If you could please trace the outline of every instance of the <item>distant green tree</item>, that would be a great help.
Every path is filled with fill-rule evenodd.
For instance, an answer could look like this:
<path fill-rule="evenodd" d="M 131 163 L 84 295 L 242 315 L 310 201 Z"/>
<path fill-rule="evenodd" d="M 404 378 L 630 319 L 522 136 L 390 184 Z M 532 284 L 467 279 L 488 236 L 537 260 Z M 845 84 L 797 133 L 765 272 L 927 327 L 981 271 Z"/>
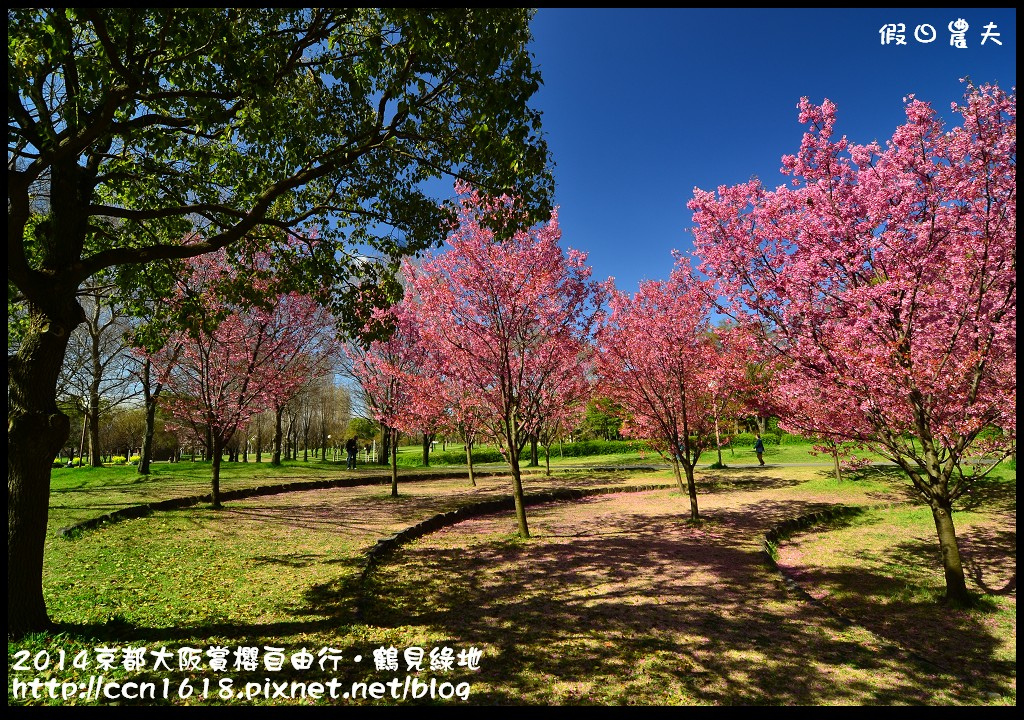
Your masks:
<path fill-rule="evenodd" d="M 369 442 L 375 439 L 380 431 L 380 427 L 378 423 L 368 418 L 357 417 L 350 420 L 348 426 L 348 433 L 363 442 Z"/>
<path fill-rule="evenodd" d="M 595 398 L 588 401 L 583 421 L 577 429 L 576 434 L 580 439 L 621 440 L 620 430 L 623 422 L 621 414 L 623 411 L 621 406 L 606 398 Z"/>

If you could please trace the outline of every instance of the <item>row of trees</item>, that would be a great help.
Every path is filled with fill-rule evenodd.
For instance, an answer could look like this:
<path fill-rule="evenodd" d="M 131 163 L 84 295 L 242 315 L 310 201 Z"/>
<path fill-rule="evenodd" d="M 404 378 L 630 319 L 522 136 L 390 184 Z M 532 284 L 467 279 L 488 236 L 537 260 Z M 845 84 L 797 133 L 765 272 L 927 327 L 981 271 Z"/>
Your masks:
<path fill-rule="evenodd" d="M 693 519 L 699 518 L 693 471 L 700 454 L 717 443 L 721 425 L 741 413 L 780 416 L 782 428 L 819 438 L 825 448 L 851 441 L 879 453 L 905 471 L 913 487 L 932 510 L 949 602 L 970 603 L 952 517 L 953 503 L 1015 449 L 1015 96 L 992 86 L 971 87 L 958 111 L 964 124 L 947 132 L 931 106 L 911 98 L 906 119 L 886 148 L 833 139 L 835 107 L 801 101 L 800 119 L 809 125 L 798 154 L 782 159 L 792 184 L 768 192 L 758 181 L 694 194 L 695 260 L 679 254 L 669 281 L 643 283 L 633 296 L 591 282 L 582 254 L 558 248 L 557 214 L 545 224 L 498 244 L 491 233 L 511 199 L 487 203 L 463 186 L 463 213 L 444 253 L 404 267 L 406 299 L 374 320 L 394 326 L 390 339 L 372 344 L 357 365 L 380 421 L 390 427 L 431 432 L 437 427 L 460 428 L 468 440 L 478 432 L 499 445 L 510 465 L 520 533 L 528 537 L 518 457 L 528 439 L 558 433 L 570 417 L 574 423 L 593 392 L 618 406 L 626 435 L 648 440 L 672 461 L 681 488 L 684 474 Z M 726 314 L 733 322 L 717 329 L 710 324 L 713 313 Z"/>
<path fill-rule="evenodd" d="M 617 291 L 613 281 L 593 283 L 583 253 L 562 250 L 557 216 L 498 242 L 495 234 L 517 202 L 510 196 L 484 198 L 469 185 L 457 185 L 462 210 L 444 252 L 402 264 L 402 302 L 375 312 L 361 334 L 381 339 L 347 346 L 348 359 L 374 417 L 385 429 L 385 452 L 390 452 L 393 494 L 398 494 L 397 433 L 420 434 L 426 446 L 437 433 L 463 439 L 473 483 L 471 449 L 479 437 L 498 446 L 509 465 L 520 534 L 529 537 L 520 468 L 521 454 L 529 441 L 546 445 L 580 423 L 594 397 L 617 409 L 623 435 L 646 440 L 672 463 L 681 490 L 689 495 L 691 519 L 699 519 L 694 469 L 707 449 L 720 446 L 720 429 L 742 415 L 778 415 L 784 428 L 815 436 L 832 449 L 849 440 L 869 448 L 898 464 L 933 511 L 950 601 L 968 602 L 952 518 L 952 503 L 1015 448 L 1015 274 L 1012 99 L 994 88 L 980 88 L 962 109 L 966 129 L 944 134 L 930 109 L 915 100 L 908 105 L 908 121 L 887 150 L 831 140 L 834 108 L 803 103 L 801 117 L 812 125 L 797 156 L 784 159 L 795 183 L 769 194 L 757 182 L 694 196 L 699 272 L 680 254 L 668 281 L 647 281 L 632 295 Z M 733 322 L 712 327 L 715 312 L 728 314 Z"/>
<path fill-rule="evenodd" d="M 350 389 L 333 377 L 325 376 L 320 378 L 310 378 L 284 408 L 281 438 L 276 437 L 276 414 L 273 410 L 258 412 L 239 428 L 225 444 L 224 453 L 229 460 L 246 462 L 251 455 L 256 462 L 271 461 L 280 444 L 281 459 L 307 461 L 311 458 L 327 459 L 328 454 L 336 454 L 350 434 L 366 434 L 366 430 L 352 427 Z M 147 435 L 152 432 L 148 460 L 179 460 L 183 454 L 195 458 L 210 459 L 212 448 L 207 446 L 206 432 L 196 434 L 180 426 L 175 430 L 174 418 L 161 409 L 151 421 L 144 407 L 123 405 L 116 407 L 101 407 L 97 448 L 90 450 L 90 465 L 94 462 L 92 456 L 96 454 L 101 465 L 110 456 L 138 457 L 140 474 L 149 474 L 144 469 L 146 459 L 145 442 Z M 82 449 L 90 446 L 88 417 L 70 407 L 67 412 L 73 424 L 82 430 L 71 435 L 61 455 L 69 460 L 81 455 L 79 465 L 86 459 Z M 370 426 L 369 431 L 371 438 L 376 426 Z"/>
<path fill-rule="evenodd" d="M 471 450 L 478 437 L 498 447 L 510 465 L 519 533 L 528 538 L 520 465 L 526 443 L 550 444 L 578 427 L 595 401 L 619 416 L 623 435 L 645 440 L 673 464 L 680 489 L 689 494 L 692 519 L 699 518 L 694 470 L 703 451 L 720 445 L 720 428 L 759 407 L 758 389 L 746 382 L 757 351 L 750 331 L 741 327 L 712 328 L 713 285 L 697 279 L 682 256 L 669 282 L 645 282 L 634 297 L 616 290 L 613 282 L 594 283 L 582 252 L 561 249 L 557 213 L 542 225 L 514 233 L 509 240 L 497 243 L 490 228 L 514 199 L 485 200 L 468 186 L 460 186 L 463 211 L 443 253 L 429 254 L 419 263 L 406 262 L 403 269 L 404 300 L 375 316 L 374 323 L 390 327 L 388 338 L 348 349 L 353 371 L 376 418 L 391 434 L 392 495 L 398 494 L 397 432 L 420 433 L 426 442 L 437 433 L 460 438 L 466 445 L 470 481 L 474 483 Z"/>

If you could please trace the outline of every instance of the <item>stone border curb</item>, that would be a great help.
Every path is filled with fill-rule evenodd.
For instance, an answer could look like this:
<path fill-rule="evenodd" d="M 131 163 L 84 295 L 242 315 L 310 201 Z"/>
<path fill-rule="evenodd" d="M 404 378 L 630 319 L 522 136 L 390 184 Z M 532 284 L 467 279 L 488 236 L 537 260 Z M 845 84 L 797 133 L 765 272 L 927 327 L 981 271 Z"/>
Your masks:
<path fill-rule="evenodd" d="M 205 494 L 170 499 L 126 507 L 58 530 L 58 536 L 67 539 L 71 539 L 81 532 L 124 520 L 149 516 L 156 511 L 178 509 L 212 501 L 212 494 Z M 264 496 L 297 491 L 390 484 L 391 480 L 390 476 L 381 474 L 372 476 L 341 478 L 330 480 L 302 481 L 261 486 L 227 491 L 220 493 L 222 502 L 260 496 Z M 399 475 L 399 481 L 419 481 L 449 476 L 442 473 L 421 473 Z M 501 475 L 505 473 L 490 471 L 475 471 L 474 475 L 481 476 Z"/>
<path fill-rule="evenodd" d="M 903 503 L 886 503 L 869 506 L 851 506 L 837 505 L 824 510 L 793 518 L 776 525 L 767 532 L 762 540 L 762 548 L 770 563 L 783 580 L 788 589 L 796 593 L 803 599 L 845 626 L 855 626 L 866 630 L 894 648 L 904 656 L 938 669 L 944 672 L 952 672 L 948 668 L 915 650 L 887 637 L 878 634 L 864 626 L 858 621 L 812 595 L 778 565 L 776 549 L 778 545 L 798 532 L 808 530 L 816 525 L 840 519 L 856 517 L 868 511 L 877 510 L 889 510 L 906 505 Z"/>

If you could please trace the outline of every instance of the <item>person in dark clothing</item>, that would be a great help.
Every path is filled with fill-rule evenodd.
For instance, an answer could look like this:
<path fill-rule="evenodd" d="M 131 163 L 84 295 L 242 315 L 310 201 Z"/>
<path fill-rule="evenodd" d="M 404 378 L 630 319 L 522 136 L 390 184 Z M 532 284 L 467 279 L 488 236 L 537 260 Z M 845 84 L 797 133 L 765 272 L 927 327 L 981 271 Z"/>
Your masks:
<path fill-rule="evenodd" d="M 761 466 L 766 465 L 763 459 L 764 445 L 760 433 L 756 433 L 756 439 L 754 445 L 754 450 L 756 454 L 758 461 Z"/>
<path fill-rule="evenodd" d="M 348 439 L 345 446 L 347 453 L 347 469 L 353 470 L 356 469 L 356 461 L 358 448 L 358 444 L 355 436 Z"/>

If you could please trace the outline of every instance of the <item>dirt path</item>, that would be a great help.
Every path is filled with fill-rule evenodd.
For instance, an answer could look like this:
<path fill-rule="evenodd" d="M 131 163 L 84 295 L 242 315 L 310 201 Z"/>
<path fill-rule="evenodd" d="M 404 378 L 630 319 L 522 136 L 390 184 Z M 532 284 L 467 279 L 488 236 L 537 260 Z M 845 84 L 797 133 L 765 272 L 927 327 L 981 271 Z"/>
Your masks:
<path fill-rule="evenodd" d="M 917 616 L 929 618 L 925 627 L 881 628 L 885 634 L 870 631 L 871 622 L 850 624 L 787 583 L 762 552 L 761 541 L 768 529 L 781 521 L 836 504 L 834 493 L 810 494 L 786 482 L 761 476 L 759 489 L 700 494 L 703 527 L 688 527 L 686 499 L 671 491 L 606 496 L 530 509 L 532 539 L 525 544 L 514 539 L 514 521 L 506 515 L 470 519 L 414 542 L 374 575 L 377 600 L 369 620 L 376 624 L 428 624 L 474 644 L 484 643 L 494 657 L 488 684 L 476 690 L 498 702 L 581 703 L 663 703 L 666 682 L 682 704 L 974 704 L 1015 691 L 1015 670 L 988 668 L 980 673 L 919 651 L 912 642 L 920 632 L 934 632 L 937 620 L 919 607 Z M 949 645 L 985 636 L 984 627 L 939 623 Z M 886 504 L 903 499 L 898 488 L 891 496 L 864 497 L 859 504 Z"/>

